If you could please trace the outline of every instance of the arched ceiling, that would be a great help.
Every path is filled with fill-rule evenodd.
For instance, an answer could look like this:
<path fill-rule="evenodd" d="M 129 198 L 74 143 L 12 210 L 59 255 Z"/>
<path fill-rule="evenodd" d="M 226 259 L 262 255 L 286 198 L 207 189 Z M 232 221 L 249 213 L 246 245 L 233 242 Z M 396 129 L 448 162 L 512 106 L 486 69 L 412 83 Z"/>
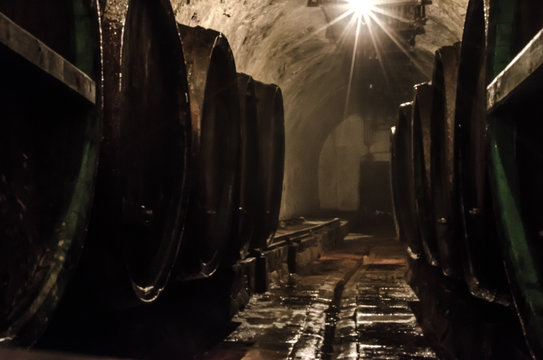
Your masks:
<path fill-rule="evenodd" d="M 278 84 L 283 90 L 285 109 L 286 147 L 286 163 L 281 218 L 288 218 L 313 212 L 318 206 L 318 187 L 317 183 L 318 161 L 320 150 L 327 136 L 344 118 L 351 54 L 325 32 L 328 21 L 321 7 L 306 7 L 306 0 L 172 0 L 172 5 L 178 22 L 212 28 L 224 33 L 230 42 L 235 58 L 238 71 L 248 73 L 258 80 Z M 417 36 L 415 47 L 411 49 L 411 55 L 421 71 L 414 71 L 395 60 L 385 62 L 385 70 L 389 75 L 392 89 L 403 87 L 403 97 L 414 83 L 429 79 L 434 51 L 441 46 L 450 44 L 460 40 L 467 0 L 433 0 L 433 4 L 428 6 L 425 33 Z M 352 95 L 356 99 L 357 87 L 353 86 Z M 389 108 L 398 105 L 391 103 Z"/>

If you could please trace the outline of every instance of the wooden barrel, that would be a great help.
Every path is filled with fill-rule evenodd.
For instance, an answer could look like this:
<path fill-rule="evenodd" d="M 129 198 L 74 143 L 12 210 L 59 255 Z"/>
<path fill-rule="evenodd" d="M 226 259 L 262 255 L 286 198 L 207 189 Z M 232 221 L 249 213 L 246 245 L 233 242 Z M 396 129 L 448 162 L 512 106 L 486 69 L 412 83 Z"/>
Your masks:
<path fill-rule="evenodd" d="M 411 151 L 415 191 L 415 209 L 421 238 L 420 240 L 427 262 L 433 266 L 437 266 L 439 262 L 439 257 L 434 224 L 433 206 L 431 186 L 431 158 L 430 154 L 431 146 L 431 121 L 434 92 L 432 84 L 428 83 L 424 83 L 415 86 L 415 93 L 413 102 L 412 121 L 412 147 Z"/>
<path fill-rule="evenodd" d="M 99 247 L 115 260 L 117 273 L 109 276 L 118 283 L 109 294 L 113 301 L 130 301 L 130 296 L 142 302 L 154 301 L 165 286 L 177 257 L 187 208 L 188 196 L 186 185 L 190 138 L 190 118 L 187 94 L 188 88 L 181 42 L 170 3 L 166 1 L 131 0 L 124 23 L 121 53 L 121 74 L 120 107 L 118 115 L 113 108 L 108 119 L 106 138 L 109 143 L 102 154 L 105 161 L 100 169 L 101 183 L 98 204 L 104 215 L 99 221 L 101 240 L 96 236 L 91 239 L 101 242 Z M 112 76 L 107 83 L 108 94 L 115 95 L 116 76 Z M 117 52 L 110 49 L 108 61 L 117 64 Z M 126 284 L 130 284 L 133 291 L 126 298 Z M 97 262 L 98 256 L 90 260 Z M 111 261 L 108 266 L 115 268 Z M 117 43 L 107 43 L 115 47 Z"/>
<path fill-rule="evenodd" d="M 456 210 L 451 204 L 447 194 L 455 189 L 456 185 L 454 175 L 454 137 L 448 137 L 451 133 L 454 134 L 454 121 L 456 101 L 458 67 L 460 52 L 460 43 L 450 46 L 446 46 L 437 50 L 435 54 L 432 81 L 434 88 L 434 103 L 432 109 L 432 127 L 433 135 L 441 134 L 440 138 L 433 141 L 431 151 L 431 164 L 446 169 L 453 174 L 452 183 L 442 174 L 437 171 L 431 173 L 432 179 L 432 194 L 439 194 L 443 200 L 434 202 L 434 225 L 436 233 L 436 242 L 440 260 L 443 260 L 442 271 L 446 274 L 453 274 L 460 275 L 461 259 L 452 257 L 460 255 L 461 243 L 455 236 L 461 233 L 455 229 L 452 221 L 447 221 Z M 439 140 L 446 139 L 443 143 Z"/>
<path fill-rule="evenodd" d="M 240 107 L 237 83 L 237 75 L 233 56 L 227 40 L 224 35 L 215 31 L 198 27 L 193 28 L 182 25 L 178 25 L 181 34 L 189 78 L 192 126 L 190 185 L 191 191 L 188 217 L 184 237 L 183 251 L 179 265 L 179 276 L 183 278 L 196 277 L 206 277 L 212 275 L 220 263 L 225 247 L 229 245 L 229 240 L 235 213 L 239 188 L 239 177 L 238 168 L 240 144 Z"/>
<path fill-rule="evenodd" d="M 488 149 L 486 105 L 486 87 L 488 78 L 486 68 L 486 46 L 485 29 L 488 24 L 484 15 L 483 3 L 472 3 L 467 14 L 459 63 L 455 116 L 456 126 L 456 144 L 458 184 L 462 230 L 461 235 L 465 245 L 463 256 L 464 279 L 471 294 L 487 301 L 500 303 L 506 305 L 511 303 L 500 250 L 497 244 L 497 234 L 495 228 L 495 218 L 490 199 L 490 192 L 488 174 Z"/>
<path fill-rule="evenodd" d="M 457 178 L 455 166 L 455 120 L 456 86 L 460 45 L 442 47 L 436 52 L 433 78 L 432 82 L 435 88 L 434 103 L 432 109 L 432 119 L 431 130 L 432 146 L 430 151 L 431 155 L 431 176 L 432 194 L 434 205 L 434 220 L 437 246 L 439 253 L 439 262 L 444 274 L 448 276 L 460 279 L 463 274 L 462 269 L 461 254 L 463 246 L 460 236 L 458 217 Z"/>
<path fill-rule="evenodd" d="M 0 64 L 2 82 L 0 88 L 0 107 L 2 114 L 0 124 L 0 249 L 0 343 L 5 344 L 28 345 L 34 342 L 44 329 L 53 313 L 77 264 L 85 240 L 86 230 L 93 195 L 101 131 L 101 98 L 100 35 L 98 25 L 98 5 L 94 1 L 75 1 L 70 2 L 0 1 Z"/>
<path fill-rule="evenodd" d="M 490 180 L 498 233 L 504 253 L 506 271 L 515 305 L 529 345 L 535 358 L 543 358 L 543 263 L 542 258 L 543 248 L 541 240 L 543 221 L 542 200 L 543 162 L 541 158 L 542 148 L 539 133 L 543 129 L 539 121 L 528 121 L 532 119 L 537 119 L 542 116 L 540 90 L 527 92 L 517 101 L 506 101 L 489 115 L 488 122 Z M 487 42 L 487 68 L 491 79 L 497 76 L 516 55 L 517 51 L 529 40 L 531 35 L 543 26 L 542 6 L 541 2 L 524 0 L 508 1 L 496 0 L 491 2 L 489 13 L 489 28 Z"/>
<path fill-rule="evenodd" d="M 272 240 L 278 224 L 282 193 L 285 153 L 285 141 L 284 114 L 282 92 L 278 86 L 271 84 L 264 84 L 255 80 L 255 89 L 257 98 L 258 130 L 258 147 L 259 165 L 257 182 L 258 186 L 258 211 L 255 234 L 251 245 L 252 249 L 264 249 Z"/>
<path fill-rule="evenodd" d="M 415 211 L 415 197 L 412 160 L 411 151 L 412 145 L 412 129 L 411 124 L 413 103 L 409 102 L 401 105 L 399 111 L 399 116 L 394 136 L 395 139 L 392 156 L 395 169 L 391 171 L 393 175 L 392 182 L 393 191 L 395 202 L 394 206 L 400 230 L 400 239 L 406 244 L 408 255 L 414 259 L 420 259 L 423 254 L 423 250 L 420 240 L 420 233 Z"/>
<path fill-rule="evenodd" d="M 258 168 L 259 164 L 257 110 L 257 102 L 253 77 L 238 72 L 237 76 L 240 106 L 240 159 L 238 172 L 240 177 L 239 186 L 239 194 L 238 203 L 236 209 L 231 246 L 231 259 L 243 259 L 248 255 L 250 244 L 256 228 L 256 220 L 258 205 L 257 199 L 259 195 L 258 188 Z"/>

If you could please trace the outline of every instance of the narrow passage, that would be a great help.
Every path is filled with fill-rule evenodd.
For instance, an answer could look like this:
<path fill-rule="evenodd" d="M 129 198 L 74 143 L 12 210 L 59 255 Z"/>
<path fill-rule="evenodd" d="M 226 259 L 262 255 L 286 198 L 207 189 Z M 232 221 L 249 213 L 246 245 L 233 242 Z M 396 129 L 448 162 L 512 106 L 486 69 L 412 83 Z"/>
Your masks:
<path fill-rule="evenodd" d="M 292 274 L 288 282 L 276 284 L 269 292 L 253 296 L 246 308 L 232 319 L 237 326 L 226 339 L 211 350 L 201 355 L 199 359 L 270 359 L 436 359 L 435 355 L 426 341 L 411 309 L 418 299 L 404 279 L 407 268 L 401 244 L 392 238 L 355 234 L 349 234 L 338 248 L 326 254 L 298 274 Z"/>

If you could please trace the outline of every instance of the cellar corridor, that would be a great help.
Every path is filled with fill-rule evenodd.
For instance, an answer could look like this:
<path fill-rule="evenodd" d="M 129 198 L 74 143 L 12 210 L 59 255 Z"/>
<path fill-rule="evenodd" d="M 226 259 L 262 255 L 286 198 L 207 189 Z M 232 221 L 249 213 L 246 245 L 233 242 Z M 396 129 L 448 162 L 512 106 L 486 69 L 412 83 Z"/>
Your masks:
<path fill-rule="evenodd" d="M 245 309 L 234 317 L 232 321 L 237 324 L 236 328 L 225 340 L 198 358 L 203 360 L 224 359 L 278 359 L 436 359 L 435 355 L 426 341 L 411 309 L 419 301 L 406 282 L 406 263 L 401 245 L 394 238 L 350 233 L 337 248 L 326 253 L 301 274 L 293 274 L 286 283 L 272 287 L 268 292 L 253 297 Z"/>
<path fill-rule="evenodd" d="M 0 0 L 0 360 L 336 360 L 543 360 L 543 141 L 543 0 Z"/>

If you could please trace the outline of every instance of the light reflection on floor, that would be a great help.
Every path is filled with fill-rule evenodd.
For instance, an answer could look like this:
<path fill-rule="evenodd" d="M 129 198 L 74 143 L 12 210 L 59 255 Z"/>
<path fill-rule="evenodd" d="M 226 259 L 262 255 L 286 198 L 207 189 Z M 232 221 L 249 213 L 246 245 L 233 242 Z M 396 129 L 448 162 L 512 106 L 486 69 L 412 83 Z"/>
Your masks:
<path fill-rule="evenodd" d="M 230 359 L 234 360 L 317 359 L 435 359 L 435 355 L 426 342 L 411 310 L 409 303 L 419 301 L 404 280 L 406 266 L 401 245 L 392 239 L 359 234 L 350 234 L 341 248 L 322 257 L 310 275 L 294 275 L 288 284 L 282 284 L 264 294 L 254 296 L 244 311 L 240 312 L 233 320 L 240 325 L 217 348 L 203 355 L 200 359 Z"/>

